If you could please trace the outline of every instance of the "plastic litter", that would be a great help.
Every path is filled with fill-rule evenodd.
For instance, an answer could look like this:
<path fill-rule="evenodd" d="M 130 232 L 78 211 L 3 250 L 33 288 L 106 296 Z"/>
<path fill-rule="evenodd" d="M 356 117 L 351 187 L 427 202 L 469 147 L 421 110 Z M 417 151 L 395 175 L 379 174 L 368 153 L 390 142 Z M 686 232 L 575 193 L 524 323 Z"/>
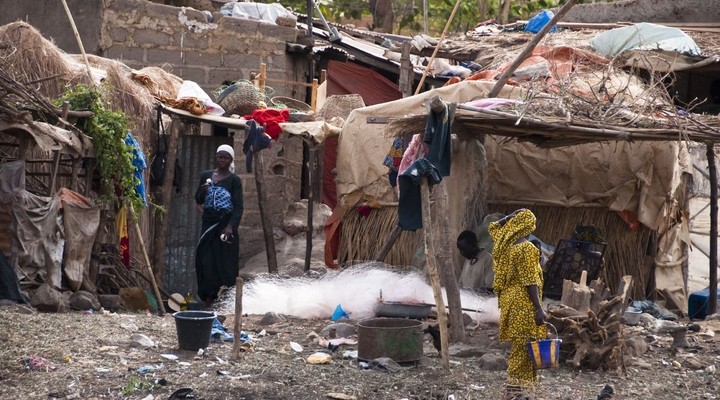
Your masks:
<path fill-rule="evenodd" d="M 227 330 L 219 320 L 218 318 L 215 318 L 211 327 L 210 340 L 212 342 L 233 342 L 233 335 L 227 332 Z"/>
<path fill-rule="evenodd" d="M 346 318 L 349 319 L 349 314 L 343 310 L 341 304 L 338 304 L 335 309 L 331 317 L 331 321 L 336 321 L 342 318 Z"/>
<path fill-rule="evenodd" d="M 651 315 L 656 318 L 666 320 L 675 321 L 679 318 L 677 315 L 665 308 L 651 301 L 643 300 L 639 301 L 633 301 L 632 304 L 633 307 Z"/>
<path fill-rule="evenodd" d="M 295 342 L 290 342 L 290 347 L 296 352 L 301 352 L 303 351 L 303 347 L 299 344 Z"/>
<path fill-rule="evenodd" d="M 332 361 L 332 357 L 330 354 L 318 352 L 319 353 L 314 353 L 307 357 L 306 361 L 310 364 L 327 364 L 331 362 Z"/>
<path fill-rule="evenodd" d="M 543 10 L 531 18 L 528 22 L 525 28 L 525 32 L 537 33 L 545 27 L 550 21 L 554 16 L 554 12 L 547 10 Z M 557 32 L 557 27 L 553 26 L 549 32 Z"/>
<path fill-rule="evenodd" d="M 145 365 L 140 367 L 135 371 L 139 373 L 139 374 L 144 375 L 148 373 L 156 371 L 163 368 L 163 364 L 158 364 L 156 365 Z"/>

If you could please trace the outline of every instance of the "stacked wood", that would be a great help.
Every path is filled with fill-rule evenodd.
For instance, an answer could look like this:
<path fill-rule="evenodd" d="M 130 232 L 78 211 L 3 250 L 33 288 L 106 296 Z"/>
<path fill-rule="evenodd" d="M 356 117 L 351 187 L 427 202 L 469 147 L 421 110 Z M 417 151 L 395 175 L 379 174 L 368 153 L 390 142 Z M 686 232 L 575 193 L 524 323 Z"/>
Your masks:
<path fill-rule="evenodd" d="M 585 304 L 585 290 L 589 291 L 590 306 L 588 310 L 580 311 L 563 304 L 548 310 L 548 322 L 555 326 L 559 336 L 562 340 L 561 351 L 561 360 L 565 360 L 566 364 L 578 368 L 585 368 L 593 370 L 615 370 L 620 376 L 624 375 L 625 367 L 624 357 L 625 347 L 623 332 L 624 313 L 628 300 L 628 291 L 632 286 L 632 276 L 625 276 L 620 280 L 618 293 L 611 295 L 601 280 L 592 281 L 590 285 L 582 288 L 582 300 L 579 304 Z M 567 285 L 568 289 L 572 291 L 578 287 Z M 568 293 L 568 298 L 573 298 Z M 566 298 L 565 292 L 562 298 Z"/>

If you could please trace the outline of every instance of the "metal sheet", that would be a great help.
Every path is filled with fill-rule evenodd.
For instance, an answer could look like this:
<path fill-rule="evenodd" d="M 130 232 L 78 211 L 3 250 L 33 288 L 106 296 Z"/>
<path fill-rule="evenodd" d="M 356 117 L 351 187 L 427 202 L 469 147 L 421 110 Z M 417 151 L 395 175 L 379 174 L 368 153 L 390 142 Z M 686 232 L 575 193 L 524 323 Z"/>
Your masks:
<path fill-rule="evenodd" d="M 201 218 L 195 206 L 194 196 L 200 174 L 204 171 L 214 168 L 214 157 L 217 147 L 223 144 L 233 145 L 233 139 L 229 137 L 199 136 L 181 136 L 178 145 L 177 157 L 182 171 L 182 181 L 180 194 L 173 187 L 172 202 L 169 211 L 169 219 L 167 248 L 165 254 L 164 286 L 168 291 L 186 294 L 190 292 L 196 293 L 196 281 L 194 264 L 196 243 L 200 236 L 201 224 Z"/>

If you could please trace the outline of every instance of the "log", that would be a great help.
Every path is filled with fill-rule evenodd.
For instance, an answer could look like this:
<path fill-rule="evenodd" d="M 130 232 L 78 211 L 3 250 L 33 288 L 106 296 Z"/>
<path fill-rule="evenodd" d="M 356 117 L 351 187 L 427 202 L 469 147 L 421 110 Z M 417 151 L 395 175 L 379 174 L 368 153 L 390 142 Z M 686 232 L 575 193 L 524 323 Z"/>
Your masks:
<path fill-rule="evenodd" d="M 315 199 L 315 191 L 316 181 L 315 177 L 316 157 L 316 147 L 313 140 L 308 141 L 309 151 L 307 167 L 307 184 L 308 188 L 307 197 L 307 220 L 306 243 L 306 249 L 304 267 L 305 272 L 309 271 L 311 262 L 313 243 L 312 244 L 314 227 L 313 226 L 313 207 Z"/>
<path fill-rule="evenodd" d="M 163 300 L 157 284 L 150 260 L 148 255 L 139 225 L 137 220 L 137 216 L 131 203 L 128 203 L 129 211 L 142 252 L 144 259 L 151 281 L 151 285 L 158 304 L 158 316 L 165 316 L 165 310 L 163 304 Z"/>
<path fill-rule="evenodd" d="M 620 300 L 612 309 L 612 311 L 624 316 L 624 312 L 627 307 L 629 300 L 630 292 L 632 291 L 633 287 L 634 280 L 632 276 L 626 275 L 621 278 L 616 295 Z"/>
<path fill-rule="evenodd" d="M 376 261 L 384 262 L 387 255 L 392 248 L 392 247 L 399 237 L 402 231 L 399 225 L 395 225 L 389 234 L 387 239 L 383 246 L 380 250 L 378 254 L 375 258 Z"/>
<path fill-rule="evenodd" d="M 579 285 L 569 280 L 563 280 L 563 289 L 561 299 L 561 303 L 582 312 L 590 311 L 592 293 L 586 284 L 587 276 L 587 271 L 583 269 L 581 276 Z"/>

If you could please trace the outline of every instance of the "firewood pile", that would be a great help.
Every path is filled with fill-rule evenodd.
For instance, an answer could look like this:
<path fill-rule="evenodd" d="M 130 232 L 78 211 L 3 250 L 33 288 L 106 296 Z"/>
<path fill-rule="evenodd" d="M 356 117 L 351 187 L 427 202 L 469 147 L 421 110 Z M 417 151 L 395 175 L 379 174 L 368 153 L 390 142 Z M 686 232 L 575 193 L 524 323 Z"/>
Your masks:
<path fill-rule="evenodd" d="M 625 346 L 623 335 L 624 312 L 628 302 L 628 294 L 632 287 L 632 276 L 624 276 L 619 285 L 618 293 L 613 295 L 601 280 L 592 281 L 587 287 L 581 278 L 580 284 L 565 280 L 563 287 L 563 296 L 560 305 L 548 309 L 548 320 L 556 329 L 562 341 L 560 358 L 567 364 L 576 368 L 614 370 L 622 377 L 625 372 L 625 364 L 624 360 Z"/>
<path fill-rule="evenodd" d="M 18 82 L 4 69 L 0 67 L 0 118 L 11 123 L 25 123 L 29 125 L 33 124 L 34 120 L 33 113 L 29 110 L 36 110 L 50 114 L 55 114 L 55 110 L 45 97 L 38 93 L 31 85 Z"/>

